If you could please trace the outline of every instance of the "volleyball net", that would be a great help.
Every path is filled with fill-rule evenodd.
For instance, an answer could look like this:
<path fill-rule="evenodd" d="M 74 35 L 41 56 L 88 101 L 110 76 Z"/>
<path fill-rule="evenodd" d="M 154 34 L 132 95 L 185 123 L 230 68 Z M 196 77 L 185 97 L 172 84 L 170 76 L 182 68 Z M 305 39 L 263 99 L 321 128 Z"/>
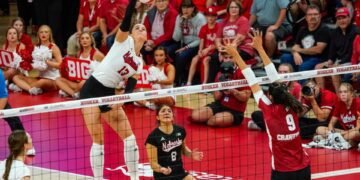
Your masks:
<path fill-rule="evenodd" d="M 93 175 L 89 159 L 90 149 L 92 142 L 81 112 L 81 108 L 124 103 L 123 107 L 136 137 L 140 155 L 139 166 L 141 179 L 152 179 L 152 173 L 144 144 L 151 131 L 157 127 L 156 120 L 156 111 L 134 105 L 135 101 L 146 100 L 163 97 L 176 96 L 176 104 L 173 109 L 175 117 L 174 123 L 184 127 L 187 133 L 186 142 L 191 149 L 197 148 L 204 153 L 204 159 L 200 162 L 192 160 L 183 156 L 184 169 L 198 179 L 269 179 L 271 172 L 271 157 L 268 145 L 268 137 L 264 131 L 249 131 L 247 125 L 253 112 L 258 109 L 252 98 L 248 101 L 243 121 L 240 126 L 233 126 L 226 128 L 213 128 L 202 124 L 189 122 L 193 110 L 204 106 L 215 100 L 210 92 L 238 88 L 247 86 L 247 80 L 231 81 L 142 92 L 81 100 L 77 100 L 9 109 L 0 111 L 0 118 L 19 116 L 25 127 L 32 137 L 34 146 L 36 150 L 36 154 L 30 165 L 34 179 L 91 179 Z M 340 175 L 347 175 L 353 173 L 360 173 L 360 169 L 356 169 L 360 164 L 360 155 L 354 150 L 339 151 L 324 149 L 307 149 L 311 158 L 311 165 L 313 178 L 325 178 L 339 175 L 341 169 Z M 124 153 L 123 142 L 114 130 L 103 119 L 105 156 L 104 173 L 104 179 L 128 179 L 127 169 L 124 160 Z M 340 67 L 284 74 L 279 75 L 283 81 L 295 81 L 308 79 L 316 77 L 329 77 L 335 75 L 348 74 L 360 72 L 360 64 Z M 8 154 L 7 136 L 11 133 L 5 121 L 0 121 L 0 132 L 0 159 L 5 159 Z M 258 77 L 259 84 L 265 85 L 270 83 L 268 76 Z M 12 101 L 21 101 L 20 98 Z M 309 139 L 303 142 L 308 143 Z"/>

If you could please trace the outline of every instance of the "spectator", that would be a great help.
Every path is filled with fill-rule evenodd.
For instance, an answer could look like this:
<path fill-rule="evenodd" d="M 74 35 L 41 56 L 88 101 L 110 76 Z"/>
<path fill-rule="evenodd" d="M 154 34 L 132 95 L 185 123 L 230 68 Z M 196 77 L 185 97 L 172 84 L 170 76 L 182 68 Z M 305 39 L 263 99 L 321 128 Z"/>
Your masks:
<path fill-rule="evenodd" d="M 145 19 L 149 5 L 148 5 L 144 3 L 139 2 L 141 1 L 137 1 L 135 8 L 135 12 L 133 14 L 131 22 L 131 28 L 136 24 L 144 24 Z"/>
<path fill-rule="evenodd" d="M 60 50 L 53 40 L 52 33 L 50 27 L 46 25 L 42 25 L 39 29 L 37 39 L 37 43 L 33 53 L 34 62 L 36 60 L 34 54 L 40 54 L 44 57 L 38 57 L 40 62 L 40 59 L 46 59 L 42 64 L 37 66 L 37 68 L 33 67 L 39 70 L 39 74 L 38 77 L 33 77 L 25 76 L 21 74 L 14 76 L 13 80 L 14 84 L 13 86 L 13 90 L 20 91 L 24 90 L 28 92 L 32 95 L 42 94 L 44 90 L 56 90 L 57 88 L 55 81 L 56 78 L 60 77 L 59 69 L 62 61 L 62 58 Z M 50 53 L 51 58 L 47 59 L 47 54 Z M 47 51 L 49 53 L 43 53 Z"/>
<path fill-rule="evenodd" d="M 32 139 L 29 134 L 21 130 L 17 130 L 17 131 L 12 132 L 8 139 L 8 143 L 10 152 L 10 154 L 4 162 L 3 160 L 0 164 L 0 175 L 1 179 L 10 180 L 16 179 L 26 180 L 30 180 L 31 176 L 31 174 L 30 170 L 25 164 L 25 154 L 27 150 L 32 148 Z"/>
<path fill-rule="evenodd" d="M 144 55 L 144 60 L 149 64 L 151 64 L 154 49 L 158 46 L 162 46 L 169 52 L 174 52 L 177 47 L 172 45 L 176 43 L 172 40 L 172 36 L 174 32 L 176 18 L 178 14 L 176 10 L 169 4 L 169 0 L 155 0 L 155 4 L 153 8 L 150 9 L 147 13 L 144 24 L 147 30 L 148 39 L 141 53 Z"/>
<path fill-rule="evenodd" d="M 281 57 L 281 63 L 288 63 L 292 64 L 296 71 L 314 70 L 315 65 L 322 62 L 327 56 L 327 46 L 330 40 L 329 29 L 325 25 L 321 24 L 321 18 L 319 8 L 316 6 L 310 5 L 306 12 L 306 19 L 308 26 L 301 29 L 297 35 L 296 38 L 295 44 L 292 48 L 292 54 L 283 54 Z"/>
<path fill-rule="evenodd" d="M 175 57 L 175 62 L 174 62 L 176 70 L 175 81 L 176 85 L 180 86 L 185 83 L 186 79 L 186 68 L 190 63 L 192 58 L 197 54 L 200 41 L 198 35 L 201 27 L 206 24 L 206 19 L 202 13 L 199 13 L 192 0 L 182 0 L 180 12 L 176 19 L 175 25 L 175 29 L 173 35 L 174 40 L 181 43 L 179 48 L 177 47 L 175 53 L 177 54 L 170 57 Z M 177 46 L 176 44 L 172 46 Z"/>
<path fill-rule="evenodd" d="M 231 0 L 206 0 L 206 8 L 213 7 L 215 8 L 215 10 L 217 13 L 219 19 L 223 19 L 226 18 L 227 12 L 227 6 L 230 1 Z"/>
<path fill-rule="evenodd" d="M 359 133 L 360 125 L 360 99 L 358 96 L 356 99 L 354 90 L 351 84 L 345 83 L 341 83 L 339 89 L 338 96 L 339 100 L 335 107 L 334 113 L 331 118 L 329 125 L 327 127 L 321 126 L 317 128 L 316 133 L 324 138 L 331 132 L 339 132 L 343 136 L 346 141 L 350 141 L 349 143 L 354 146 L 358 142 L 360 141 L 360 131 Z M 339 122 L 342 128 L 341 129 L 335 128 L 335 123 Z"/>
<path fill-rule="evenodd" d="M 96 65 L 97 63 L 92 64 L 92 60 L 93 61 L 101 62 L 104 57 L 104 55 L 99 51 L 95 48 L 95 41 L 91 33 L 87 32 L 82 32 L 79 36 L 79 40 L 80 48 L 77 57 L 82 60 L 88 60 L 91 62 L 90 65 L 90 71 L 94 70 L 92 67 Z M 69 96 L 73 98 L 78 99 L 79 97 L 79 92 L 85 82 L 85 80 L 77 81 L 71 81 L 64 77 L 60 77 L 55 80 L 56 85 L 59 87 L 59 95 L 64 97 L 68 97 Z"/>
<path fill-rule="evenodd" d="M 1 49 L 4 50 L 19 54 L 20 54 L 20 51 L 25 49 L 25 45 L 20 42 L 19 39 L 19 34 L 16 28 L 12 27 L 9 27 L 6 33 L 6 40 Z M 11 67 L 4 67 L 3 69 L 3 73 L 6 80 L 11 80 L 18 72 L 15 68 Z"/>
<path fill-rule="evenodd" d="M 338 100 L 336 94 L 328 90 L 320 88 L 316 83 L 316 82 L 312 80 L 308 80 L 303 86 L 302 91 L 302 102 L 305 109 L 303 115 L 309 111 L 311 108 L 314 113 L 315 118 L 301 117 L 299 122 L 300 126 L 300 134 L 302 138 L 311 138 L 316 131 L 317 127 L 322 126 L 327 126 L 334 112 L 334 107 Z"/>
<path fill-rule="evenodd" d="M 254 111 L 251 115 L 251 119 L 248 123 L 248 129 L 253 130 L 261 130 L 265 131 L 266 130 L 264 122 L 264 119 L 262 111 Z M 283 82 L 286 86 L 287 91 L 296 99 L 299 101 L 301 100 L 301 86 L 298 82 L 294 81 L 285 81 L 287 82 Z M 291 64 L 286 63 L 284 64 L 280 64 L 278 68 L 278 73 L 281 74 L 293 73 L 293 68 Z"/>
<path fill-rule="evenodd" d="M 352 20 L 354 15 L 354 9 L 353 5 L 352 0 L 341 0 L 341 3 L 343 7 L 347 8 L 347 9 L 349 13 L 350 20 Z"/>
<path fill-rule="evenodd" d="M 221 53 L 224 52 L 224 42 L 230 41 L 232 46 L 236 47 L 243 58 L 246 61 L 253 58 L 254 54 L 254 50 L 249 43 L 251 43 L 251 39 L 248 35 L 250 28 L 248 20 L 242 15 L 242 7 L 240 3 L 236 0 L 231 0 L 227 7 L 228 18 L 225 19 L 220 23 L 215 42 L 218 52 L 220 52 L 220 59 L 219 57 L 219 53 L 215 52 L 211 58 L 209 70 L 209 82 L 213 82 L 216 75 L 219 70 L 220 65 L 222 57 L 221 58 Z"/>
<path fill-rule="evenodd" d="M 351 64 L 352 48 L 355 37 L 358 33 L 358 29 L 355 24 L 351 24 L 350 14 L 348 8 L 338 8 L 336 15 L 336 20 L 337 28 L 333 31 L 331 35 L 331 39 L 329 51 L 329 57 L 328 61 L 316 65 L 315 69 L 321 69 L 325 68 L 330 67 L 342 66 Z M 334 87 L 337 92 L 341 82 L 340 75 L 332 76 L 332 80 Z M 324 77 L 317 77 L 316 80 L 320 87 L 324 88 Z M 351 78 L 351 75 L 344 75 L 342 81 L 349 82 Z"/>
<path fill-rule="evenodd" d="M 30 52 L 32 52 L 34 48 L 31 37 L 27 34 L 26 33 L 23 19 L 19 17 L 13 19 L 12 23 L 12 27 L 16 28 L 19 34 L 20 40 L 20 42 L 24 44 L 26 49 Z"/>
<path fill-rule="evenodd" d="M 101 44 L 109 49 L 110 49 L 113 44 L 115 39 L 115 35 L 122 22 L 125 10 L 126 4 L 127 6 L 127 1 L 121 0 L 104 0 L 101 5 L 100 14 L 99 24 L 101 33 L 94 33 L 95 40 L 98 42 L 101 38 Z"/>
<path fill-rule="evenodd" d="M 191 116 L 191 121 L 197 123 L 205 123 L 209 126 L 216 127 L 228 127 L 234 125 L 240 125 L 243 120 L 247 102 L 251 95 L 250 87 L 241 87 L 243 88 L 232 89 L 220 91 L 216 91 L 213 93 L 215 101 L 205 106 L 198 109 L 193 110 Z M 235 66 L 233 62 L 224 62 L 222 65 L 222 72 L 218 74 L 216 81 L 218 82 L 234 80 L 245 79 L 240 69 Z M 231 58 L 230 56 L 226 58 Z"/>
<path fill-rule="evenodd" d="M 79 41 L 79 35 L 83 32 L 91 32 L 89 33 L 97 32 L 99 29 L 99 23 L 98 18 L 100 10 L 99 8 L 101 3 L 97 0 L 81 0 L 80 5 L 80 9 L 76 25 L 77 32 L 71 36 L 70 37 L 67 42 L 67 55 L 74 57 L 76 57 L 77 53 L 78 53 L 80 46 L 77 42 Z"/>
<path fill-rule="evenodd" d="M 276 49 L 277 45 L 277 41 L 282 39 L 288 35 L 292 33 L 292 27 L 286 18 L 286 11 L 289 1 L 287 0 L 254 0 L 250 10 L 251 15 L 249 21 L 250 25 L 255 28 L 261 30 L 265 36 L 265 42 L 264 46 L 269 57 L 272 57 Z"/>
<path fill-rule="evenodd" d="M 201 79 L 203 84 L 207 83 L 208 79 L 209 67 L 209 62 L 211 58 L 210 55 L 214 53 L 215 49 L 215 43 L 216 34 L 218 30 L 218 25 L 216 22 L 217 13 L 213 7 L 209 7 L 205 13 L 207 20 L 207 24 L 205 25 L 201 28 L 199 33 L 200 43 L 198 54 L 193 58 L 191 64 L 188 77 L 187 85 L 191 85 L 198 65 L 199 60 L 204 69 L 201 73 Z"/>

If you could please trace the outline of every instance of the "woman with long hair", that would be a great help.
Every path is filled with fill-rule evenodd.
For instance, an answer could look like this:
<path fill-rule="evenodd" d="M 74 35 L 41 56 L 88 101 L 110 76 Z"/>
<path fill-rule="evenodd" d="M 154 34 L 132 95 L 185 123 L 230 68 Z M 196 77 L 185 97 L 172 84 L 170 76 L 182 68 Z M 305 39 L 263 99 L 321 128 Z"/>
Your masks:
<path fill-rule="evenodd" d="M 310 163 L 309 156 L 303 148 L 301 141 L 298 115 L 303 112 L 303 107 L 301 103 L 289 93 L 286 87 L 283 83 L 279 83 L 280 78 L 273 64 L 267 55 L 262 45 L 262 33 L 255 31 L 254 34 L 252 46 L 257 50 L 262 60 L 263 60 L 266 72 L 272 83 L 269 87 L 269 96 L 265 96 L 253 72 L 245 63 L 235 48 L 228 43 L 226 43 L 225 49 L 227 53 L 233 56 L 235 62 L 241 69 L 253 93 L 255 101 L 264 114 L 264 119 L 269 139 L 269 144 L 272 157 L 272 167 L 271 180 L 280 179 L 305 180 L 311 180 Z"/>
<path fill-rule="evenodd" d="M 82 60 L 89 60 L 91 64 L 92 63 L 94 62 L 92 61 L 101 62 L 104 57 L 104 56 L 100 51 L 95 48 L 95 41 L 91 33 L 87 32 L 81 32 L 79 36 L 79 40 L 80 48 L 77 57 Z M 60 77 L 55 80 L 56 84 L 59 88 L 59 95 L 65 97 L 71 96 L 72 97 L 76 99 L 79 98 L 79 92 L 85 82 L 85 80 L 77 81 L 72 81 L 64 77 Z M 89 66 L 92 67 L 92 65 Z M 95 62 L 94 65 L 96 64 Z"/>
<path fill-rule="evenodd" d="M 32 149 L 32 140 L 29 134 L 24 131 L 20 130 L 16 130 L 11 133 L 11 134 L 8 138 L 8 142 L 10 153 L 6 160 L 0 163 L 0 179 L 9 180 L 14 180 L 12 179 L 21 180 L 30 180 L 31 174 L 30 169 L 24 164 L 26 151 L 30 149 Z"/>
<path fill-rule="evenodd" d="M 135 9 L 136 0 L 131 0 L 128 5 L 123 22 L 117 32 L 114 43 L 108 53 L 100 64 L 86 81 L 80 92 L 80 99 L 83 99 L 115 95 L 115 88 L 121 83 L 128 79 L 127 85 L 124 92 L 131 92 L 136 85 L 136 81 L 129 81 L 132 76 L 142 71 L 143 61 L 140 55 L 140 51 L 147 39 L 147 34 L 145 26 L 141 24 L 135 24 L 131 30 L 131 17 Z M 121 104 L 115 104 L 113 105 L 104 105 L 96 107 L 90 107 L 82 108 L 82 113 L 93 143 L 90 152 L 90 161 L 94 177 L 98 179 L 103 179 L 104 157 L 104 136 L 102 124 L 100 120 L 101 114 L 105 120 L 124 142 L 124 158 L 131 180 L 139 180 L 139 174 L 138 169 L 139 153 L 137 143 L 129 121 Z"/>
<path fill-rule="evenodd" d="M 24 44 L 26 49 L 30 52 L 32 52 L 34 48 L 31 37 L 27 34 L 26 33 L 24 28 L 25 28 L 24 24 L 24 20 L 20 17 L 17 17 L 12 20 L 12 27 L 16 28 L 19 34 L 20 40 L 20 42 Z"/>
<path fill-rule="evenodd" d="M 38 31 L 37 42 L 34 50 L 32 54 L 34 59 L 33 58 L 33 62 L 37 61 L 39 62 L 35 68 L 33 63 L 33 68 L 38 69 L 40 73 L 39 73 L 38 77 L 31 77 L 23 75 L 18 75 L 14 76 L 13 81 L 15 83 L 15 87 L 28 92 L 32 95 L 42 94 L 44 90 L 56 90 L 57 88 L 55 81 L 56 78 L 60 77 L 59 69 L 62 62 L 62 58 L 60 50 L 53 40 L 52 33 L 50 27 L 46 25 L 41 25 Z"/>
<path fill-rule="evenodd" d="M 175 119 L 173 111 L 170 106 L 164 104 L 159 107 L 156 113 L 156 118 L 158 125 L 148 136 L 145 144 L 146 146 L 147 154 L 153 173 L 154 179 L 173 179 L 194 180 L 194 177 L 184 170 L 182 159 L 182 154 L 189 158 L 196 161 L 201 161 L 203 158 L 203 152 L 201 152 L 196 149 L 191 150 L 186 144 L 186 132 L 184 128 L 174 124 L 174 119 Z"/>

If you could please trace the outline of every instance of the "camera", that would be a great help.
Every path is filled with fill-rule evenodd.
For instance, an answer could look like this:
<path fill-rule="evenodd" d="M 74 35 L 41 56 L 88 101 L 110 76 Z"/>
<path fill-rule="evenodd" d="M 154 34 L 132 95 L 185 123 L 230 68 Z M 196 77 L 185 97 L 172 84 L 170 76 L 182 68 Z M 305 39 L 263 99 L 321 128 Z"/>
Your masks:
<path fill-rule="evenodd" d="M 314 92 L 313 88 L 312 88 L 308 86 L 303 86 L 305 87 L 302 87 L 301 91 L 303 95 L 310 96 L 314 94 Z"/>
<path fill-rule="evenodd" d="M 232 80 L 232 75 L 233 75 L 235 70 L 234 65 L 234 63 L 232 62 L 223 62 L 220 67 L 221 69 L 221 75 L 219 77 L 219 81 L 222 82 L 228 81 Z"/>

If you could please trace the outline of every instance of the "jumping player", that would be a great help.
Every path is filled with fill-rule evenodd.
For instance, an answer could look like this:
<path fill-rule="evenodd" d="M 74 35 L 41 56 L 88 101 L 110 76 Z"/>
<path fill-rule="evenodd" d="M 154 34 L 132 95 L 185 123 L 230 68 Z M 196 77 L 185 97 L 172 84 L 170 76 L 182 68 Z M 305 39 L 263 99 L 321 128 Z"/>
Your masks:
<path fill-rule="evenodd" d="M 184 128 L 173 124 L 174 119 L 174 115 L 172 110 L 170 106 L 164 104 L 157 110 L 157 114 L 156 119 L 157 119 L 158 127 L 151 132 L 147 138 L 146 143 L 147 155 L 150 162 L 151 167 L 153 171 L 154 179 L 173 179 L 194 180 L 195 178 L 188 174 L 183 168 L 182 155 L 184 155 L 194 160 L 199 161 L 203 160 L 203 152 L 199 152 L 196 148 L 192 151 L 188 148 L 185 142 L 186 132 Z"/>
<path fill-rule="evenodd" d="M 124 81 L 138 72 L 140 72 L 142 68 L 142 60 L 140 56 L 140 50 L 147 39 L 147 35 L 145 26 L 141 24 L 135 24 L 129 36 L 129 32 L 131 23 L 131 17 L 135 8 L 136 0 L 130 0 L 125 15 L 124 19 L 116 35 L 116 38 L 114 43 L 110 50 L 101 63 L 85 83 L 80 92 L 80 99 L 115 95 L 115 87 L 117 87 L 121 81 Z M 102 114 L 106 121 L 117 133 L 124 142 L 124 155 L 129 174 L 132 180 L 139 179 L 137 171 L 139 156 L 138 148 L 136 140 L 127 117 L 121 105 L 119 104 L 113 105 L 105 105 L 97 107 L 82 108 L 82 113 L 93 142 L 90 153 L 90 160 L 93 173 L 96 179 L 103 179 L 104 155 L 104 145 L 103 128 L 99 118 Z"/>
<path fill-rule="evenodd" d="M 286 88 L 282 83 L 274 82 L 280 79 L 280 78 L 274 66 L 262 46 L 262 33 L 255 30 L 253 40 L 253 46 L 258 52 L 264 63 L 266 72 L 272 83 L 269 88 L 269 96 L 265 96 L 253 72 L 245 63 L 235 48 L 230 45 L 225 46 L 225 50 L 234 58 L 234 60 L 241 69 L 254 95 L 255 100 L 259 108 L 264 112 L 264 119 L 270 143 L 269 143 L 272 156 L 272 169 L 271 180 L 285 180 L 289 179 L 296 180 L 310 180 L 311 178 L 309 157 L 302 147 L 299 127 L 298 116 L 303 110 L 302 104 L 288 92 Z"/>

